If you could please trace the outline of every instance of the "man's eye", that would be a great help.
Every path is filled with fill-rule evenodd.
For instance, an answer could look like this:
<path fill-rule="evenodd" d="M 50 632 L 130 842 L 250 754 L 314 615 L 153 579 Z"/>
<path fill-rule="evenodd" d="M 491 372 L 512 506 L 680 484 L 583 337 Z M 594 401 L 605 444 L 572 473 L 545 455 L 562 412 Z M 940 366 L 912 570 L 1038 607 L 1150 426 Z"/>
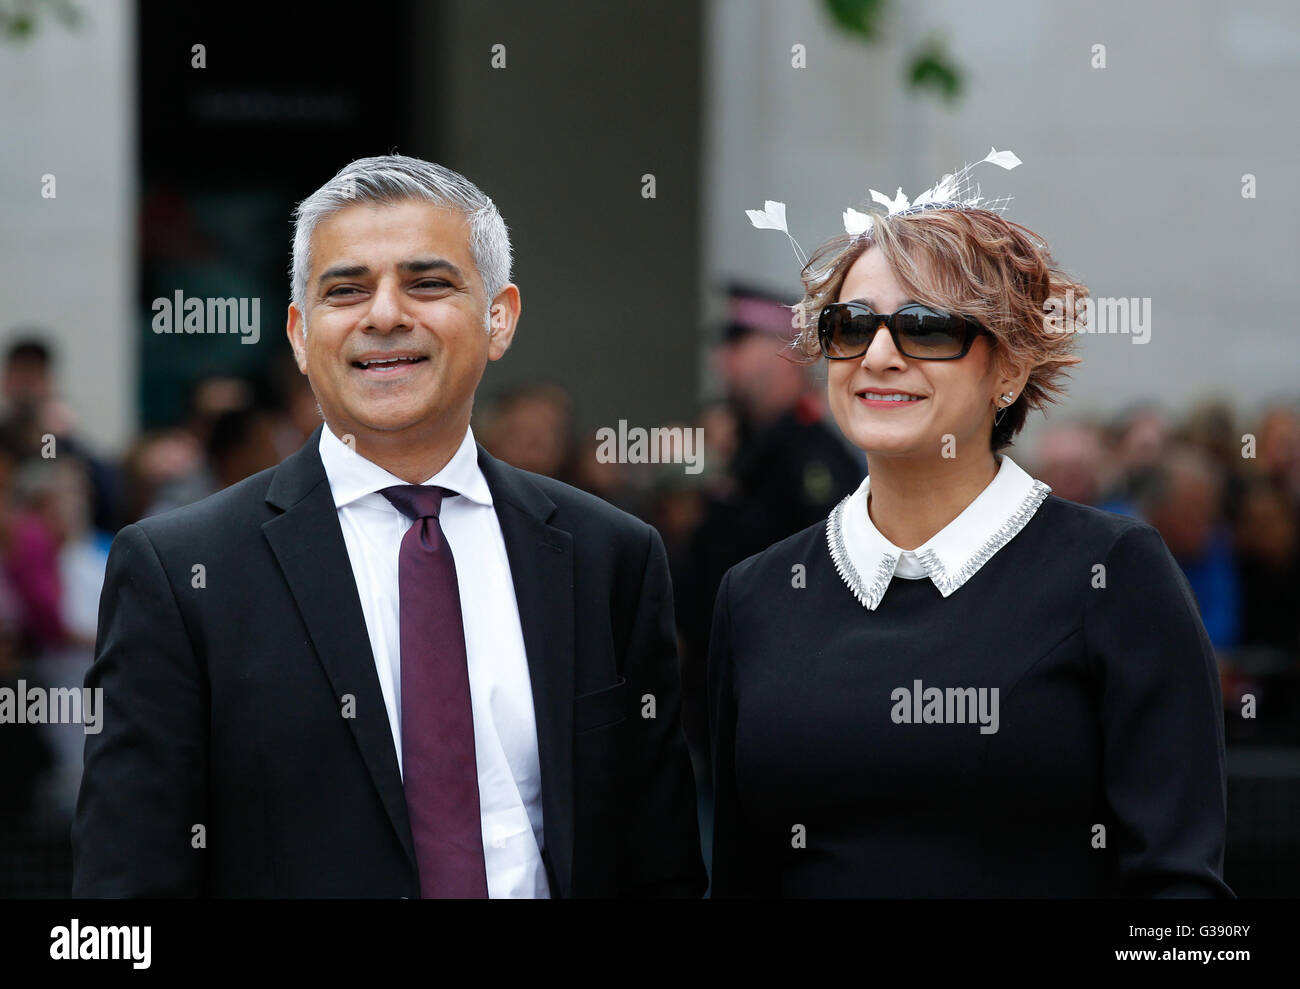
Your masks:
<path fill-rule="evenodd" d="M 327 296 L 335 296 L 344 292 L 353 292 L 357 290 L 353 287 L 349 286 L 339 286 L 327 292 Z"/>
<path fill-rule="evenodd" d="M 449 287 L 449 283 L 445 281 L 434 279 L 426 279 L 418 283 L 416 287 L 419 288 L 442 288 Z"/>

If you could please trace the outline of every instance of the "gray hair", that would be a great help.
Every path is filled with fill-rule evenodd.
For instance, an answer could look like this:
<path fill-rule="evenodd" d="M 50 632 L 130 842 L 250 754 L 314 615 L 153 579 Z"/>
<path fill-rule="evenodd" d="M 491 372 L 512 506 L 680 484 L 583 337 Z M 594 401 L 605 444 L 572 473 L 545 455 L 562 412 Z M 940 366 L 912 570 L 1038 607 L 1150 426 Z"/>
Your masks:
<path fill-rule="evenodd" d="M 465 177 L 440 165 L 397 154 L 358 159 L 345 167 L 295 208 L 291 278 L 292 302 L 303 315 L 305 328 L 307 287 L 311 263 L 311 237 L 319 222 L 346 207 L 360 203 L 392 204 L 404 200 L 422 200 L 461 212 L 469 221 L 471 253 L 485 288 L 488 310 L 497 294 L 511 281 L 512 252 L 506 224 L 491 199 Z"/>

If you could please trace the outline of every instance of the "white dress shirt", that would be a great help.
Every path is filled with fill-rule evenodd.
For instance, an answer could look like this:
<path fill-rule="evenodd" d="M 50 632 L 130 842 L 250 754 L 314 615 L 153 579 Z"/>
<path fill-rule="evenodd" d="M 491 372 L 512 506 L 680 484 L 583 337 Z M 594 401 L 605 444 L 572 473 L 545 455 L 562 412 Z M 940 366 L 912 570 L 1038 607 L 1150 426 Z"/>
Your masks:
<path fill-rule="evenodd" d="M 1005 455 L 998 455 L 1001 464 L 993 480 L 956 518 L 916 550 L 902 550 L 883 536 L 872 522 L 868 509 L 870 475 L 832 511 L 827 524 L 828 547 L 840 576 L 863 605 L 875 611 L 894 576 L 910 579 L 930 578 L 943 597 L 951 595 L 1024 527 L 1050 492 L 1050 487 L 1032 477 Z"/>
<path fill-rule="evenodd" d="M 506 547 L 487 482 L 479 468 L 474 434 L 467 429 L 463 442 L 447 465 L 423 484 L 445 487 L 459 496 L 443 498 L 439 521 L 455 560 L 467 655 L 488 895 L 493 898 L 545 898 L 551 895 L 541 855 L 544 839 L 535 713 L 525 648 Z M 358 454 L 324 426 L 318 447 L 332 492 L 358 591 L 399 765 L 402 769 L 399 586 L 400 541 L 413 522 L 397 510 L 379 490 L 406 482 Z"/>

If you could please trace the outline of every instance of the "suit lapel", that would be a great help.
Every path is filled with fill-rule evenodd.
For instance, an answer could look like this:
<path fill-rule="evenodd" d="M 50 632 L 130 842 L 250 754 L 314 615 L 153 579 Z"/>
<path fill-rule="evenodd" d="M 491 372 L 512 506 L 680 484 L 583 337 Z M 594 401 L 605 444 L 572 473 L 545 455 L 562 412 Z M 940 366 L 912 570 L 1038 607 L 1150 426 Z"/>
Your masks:
<path fill-rule="evenodd" d="M 311 641 L 340 702 L 346 694 L 355 698 L 355 717 L 345 718 L 413 869 L 417 868 L 404 791 L 363 613 L 332 494 L 319 453 L 320 426 L 300 449 L 284 460 L 275 473 L 265 499 L 283 512 L 262 525 L 263 531 L 277 559 L 309 631 Z"/>
<path fill-rule="evenodd" d="M 573 722 L 575 643 L 574 561 L 571 533 L 546 524 L 556 504 L 524 473 L 493 458 L 479 446 L 479 465 L 489 485 L 507 551 L 524 639 L 535 710 L 542 789 L 545 856 L 550 858 L 556 895 L 567 898 L 571 893 L 574 834 Z"/>
<path fill-rule="evenodd" d="M 417 868 L 404 792 L 364 618 L 331 490 L 319 454 L 320 426 L 305 444 L 278 467 L 265 499 L 283 512 L 262 526 L 306 624 L 317 655 L 338 697 L 355 696 L 357 717 L 346 719 L 413 869 Z M 557 895 L 570 896 L 574 839 L 573 720 L 575 636 L 573 547 L 570 533 L 546 524 L 557 506 L 526 474 L 496 460 L 479 447 L 479 464 L 492 493 L 509 560 L 527 658 L 537 726 L 546 856 Z"/>

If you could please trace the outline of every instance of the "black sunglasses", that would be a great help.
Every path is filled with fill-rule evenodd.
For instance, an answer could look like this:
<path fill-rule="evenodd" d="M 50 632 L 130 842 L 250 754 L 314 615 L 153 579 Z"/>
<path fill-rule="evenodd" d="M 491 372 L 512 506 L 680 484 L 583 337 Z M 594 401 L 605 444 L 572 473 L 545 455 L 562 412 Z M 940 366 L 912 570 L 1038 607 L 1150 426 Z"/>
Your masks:
<path fill-rule="evenodd" d="M 818 332 L 820 347 L 824 356 L 832 360 L 859 359 L 868 351 L 878 326 L 884 324 L 890 332 L 895 348 L 906 357 L 924 360 L 953 360 L 966 356 L 976 337 L 990 332 L 972 319 L 939 311 L 917 303 L 908 303 L 893 314 L 878 314 L 861 302 L 838 302 L 826 306 L 819 315 Z"/>

